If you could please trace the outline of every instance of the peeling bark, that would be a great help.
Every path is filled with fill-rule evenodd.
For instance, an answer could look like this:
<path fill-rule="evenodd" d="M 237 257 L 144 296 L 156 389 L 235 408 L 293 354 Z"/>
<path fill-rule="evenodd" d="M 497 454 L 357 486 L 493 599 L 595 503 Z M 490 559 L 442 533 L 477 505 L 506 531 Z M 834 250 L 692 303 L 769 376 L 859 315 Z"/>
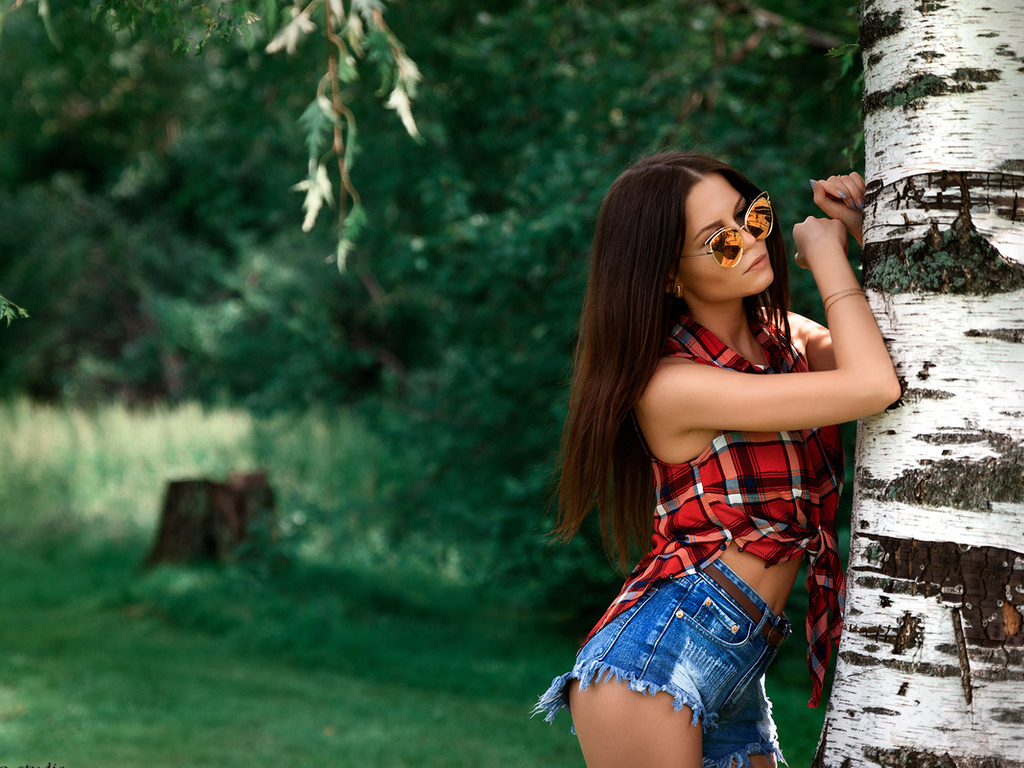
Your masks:
<path fill-rule="evenodd" d="M 847 613 L 825 725 L 813 765 L 819 768 L 1023 768 L 1021 745 L 1024 741 L 1024 259 L 1024 14 L 1019 2 L 1007 0 L 863 0 L 860 36 L 865 64 L 865 135 L 868 189 L 865 216 L 864 285 L 903 386 L 903 396 L 890 410 L 859 424 Z"/>

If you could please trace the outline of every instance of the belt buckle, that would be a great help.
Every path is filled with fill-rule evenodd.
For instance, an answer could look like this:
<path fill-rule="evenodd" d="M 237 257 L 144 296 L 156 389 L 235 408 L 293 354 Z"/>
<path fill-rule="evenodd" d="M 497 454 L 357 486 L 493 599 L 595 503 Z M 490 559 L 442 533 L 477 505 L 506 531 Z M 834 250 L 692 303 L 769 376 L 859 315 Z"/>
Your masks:
<path fill-rule="evenodd" d="M 780 629 L 779 625 L 775 625 L 768 630 L 765 635 L 767 643 L 773 646 L 779 646 L 786 639 L 787 633 Z"/>

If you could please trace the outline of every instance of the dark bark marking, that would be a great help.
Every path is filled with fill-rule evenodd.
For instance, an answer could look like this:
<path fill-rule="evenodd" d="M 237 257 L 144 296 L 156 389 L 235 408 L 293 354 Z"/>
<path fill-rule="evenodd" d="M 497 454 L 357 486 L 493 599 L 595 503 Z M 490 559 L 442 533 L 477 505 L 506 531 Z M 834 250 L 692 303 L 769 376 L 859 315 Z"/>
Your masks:
<path fill-rule="evenodd" d="M 897 711 L 881 707 L 872 707 L 865 707 L 863 711 L 867 713 L 885 716 L 898 716 L 902 713 L 897 712 Z"/>
<path fill-rule="evenodd" d="M 858 538 L 867 544 L 864 555 L 869 563 L 858 570 L 876 575 L 858 575 L 857 583 L 890 594 L 906 594 L 937 598 L 957 611 L 956 621 L 966 643 L 976 658 L 981 658 L 987 649 L 991 649 L 991 664 L 1000 667 L 1018 667 L 1014 673 L 1019 677 L 1024 658 L 1024 637 L 1020 624 L 1007 624 L 1007 616 L 1013 621 L 1013 615 L 1003 606 L 1009 603 L 1005 596 L 1024 594 L 1024 570 L 1014 565 L 1024 561 L 1024 554 L 996 547 L 969 547 L 950 542 L 929 542 L 859 534 Z M 1019 606 L 1011 606 L 1013 612 L 1019 617 Z M 959 648 L 945 651 L 959 655 Z"/>
<path fill-rule="evenodd" d="M 922 400 L 944 400 L 954 398 L 953 394 L 947 391 L 935 389 L 921 388 L 909 388 L 904 385 L 899 403 L 901 405 L 908 402 L 919 402 Z"/>
<path fill-rule="evenodd" d="M 976 338 L 990 338 L 1013 343 L 1024 343 L 1024 328 L 999 328 L 997 329 L 972 329 L 964 332 L 964 336 Z"/>
<path fill-rule="evenodd" d="M 932 74 L 918 74 L 908 80 L 889 89 L 864 94 L 864 114 L 870 114 L 881 109 L 901 107 L 905 110 L 915 108 L 926 98 L 954 93 L 968 93 L 986 89 L 988 83 L 999 81 L 1001 77 L 1000 71 L 995 69 L 958 68 L 948 79 Z"/>
<path fill-rule="evenodd" d="M 970 663 L 960 612 L 954 608 L 951 612 L 955 639 L 960 667 L 960 677 L 966 703 L 970 706 L 973 696 L 973 686 L 971 676 Z"/>
<path fill-rule="evenodd" d="M 1024 763 L 1005 758 L 986 756 L 953 756 L 948 753 L 939 754 L 903 748 L 895 748 L 865 747 L 863 756 L 881 768 L 1024 768 Z"/>
<path fill-rule="evenodd" d="M 1018 708 L 1016 709 L 1011 709 L 997 710 L 993 715 L 993 719 L 998 722 L 1014 724 L 1024 724 L 1024 709 Z"/>
<path fill-rule="evenodd" d="M 863 253 L 864 285 L 890 293 L 917 292 L 981 295 L 1015 291 L 1024 288 L 1024 265 L 1004 260 L 975 228 L 971 216 L 971 207 L 985 208 L 1012 222 L 1021 214 L 1021 201 L 1018 192 L 1024 182 L 1018 174 L 985 174 L 942 172 L 911 177 L 900 181 L 893 204 L 896 209 L 911 205 L 929 210 L 957 211 L 957 215 L 948 229 L 942 231 L 935 222 L 922 238 L 912 242 L 896 239 L 866 245 Z M 926 190 L 939 189 L 934 198 L 926 197 Z M 868 193 L 869 199 L 877 195 L 879 187 Z"/>
<path fill-rule="evenodd" d="M 949 93 L 952 89 L 949 83 L 944 79 L 934 74 L 919 74 L 906 81 L 886 90 L 866 93 L 863 100 L 863 110 L 866 116 L 880 110 L 901 107 L 905 110 L 915 107 L 928 97 L 939 96 Z M 976 90 L 975 86 L 966 83 L 963 89 Z"/>
<path fill-rule="evenodd" d="M 1005 57 L 1015 61 L 1024 62 L 1024 58 L 1011 49 L 1007 43 L 1000 43 L 995 50 L 995 55 Z"/>
<path fill-rule="evenodd" d="M 896 670 L 908 674 L 921 674 L 929 677 L 940 678 L 946 678 L 959 677 L 960 673 L 959 667 L 951 664 L 937 664 L 912 661 L 888 657 L 880 658 L 851 651 L 839 652 L 839 658 L 852 665 L 862 667 L 882 667 Z"/>
<path fill-rule="evenodd" d="M 902 16 L 902 11 L 884 14 L 874 11 L 865 11 L 862 15 L 859 27 L 859 42 L 863 53 L 867 53 L 881 40 L 896 34 L 903 29 Z"/>
<path fill-rule="evenodd" d="M 1001 77 L 1000 71 L 996 69 L 991 69 L 983 70 L 975 68 L 960 68 L 953 72 L 952 77 L 955 81 L 983 83 L 1000 81 Z"/>
<path fill-rule="evenodd" d="M 925 361 L 921 369 L 917 374 L 917 378 L 920 380 L 927 380 L 930 376 L 929 370 L 933 367 L 935 367 L 935 364 L 929 361 Z"/>
<path fill-rule="evenodd" d="M 1013 442 L 1010 437 L 982 429 L 974 433 L 944 433 L 917 437 L 931 442 L 943 444 L 986 441 L 998 456 L 972 461 L 945 459 L 931 461 L 918 468 L 907 470 L 893 480 L 877 480 L 866 470 L 858 470 L 857 477 L 861 490 L 868 498 L 897 501 L 918 505 L 950 507 L 975 511 L 990 511 L 993 502 L 1024 503 L 1024 447 Z"/>
<path fill-rule="evenodd" d="M 920 617 L 905 612 L 898 627 L 884 626 L 857 626 L 857 632 L 862 636 L 891 646 L 894 655 L 902 655 L 905 650 L 915 648 L 920 644 L 923 637 L 922 623 Z M 871 653 L 878 651 L 878 646 L 868 646 L 864 649 Z"/>
<path fill-rule="evenodd" d="M 914 439 L 929 443 L 938 445 L 949 444 L 965 444 L 981 442 L 987 439 L 984 434 L 976 432 L 941 432 L 937 433 L 932 433 L 915 435 Z"/>
<path fill-rule="evenodd" d="M 898 696 L 905 697 L 909 688 L 909 681 L 904 681 L 900 686 L 897 693 Z"/>

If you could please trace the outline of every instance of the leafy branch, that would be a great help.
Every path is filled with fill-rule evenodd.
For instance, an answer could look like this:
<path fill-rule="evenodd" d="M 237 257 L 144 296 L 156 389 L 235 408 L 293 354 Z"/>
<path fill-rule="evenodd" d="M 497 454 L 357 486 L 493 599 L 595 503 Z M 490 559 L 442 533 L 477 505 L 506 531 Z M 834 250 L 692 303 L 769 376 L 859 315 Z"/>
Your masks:
<path fill-rule="evenodd" d="M 396 111 L 409 135 L 416 139 L 420 137 L 410 106 L 422 75 L 384 19 L 382 3 L 377 0 L 352 0 L 346 13 L 343 0 L 312 0 L 304 7 L 297 4 L 291 10 L 292 16 L 265 48 L 268 53 L 286 52 L 293 55 L 303 37 L 317 31 L 313 16 L 322 6 L 328 50 L 326 71 L 320 81 L 314 98 L 300 119 L 308 152 L 308 174 L 292 188 L 305 193 L 303 231 L 311 231 L 323 206 L 334 204 L 334 188 L 328 172 L 328 162 L 336 161 L 339 180 L 338 203 L 338 241 L 333 258 L 341 271 L 366 218 L 360 197 L 351 180 L 350 171 L 358 148 L 355 116 L 348 105 L 349 95 L 342 87 L 359 79 L 358 60 L 371 60 L 377 63 L 381 76 L 379 95 L 389 94 L 385 106 Z"/>
<path fill-rule="evenodd" d="M 114 26 L 135 32 L 145 21 L 163 32 L 175 50 L 200 52 L 211 39 L 226 42 L 236 35 L 250 49 L 255 43 L 261 21 L 272 38 L 265 48 L 267 54 L 295 54 L 304 38 L 317 33 L 321 18 L 327 49 L 324 71 L 314 97 L 299 119 L 308 153 L 307 176 L 291 188 L 304 193 L 302 230 L 311 231 L 324 207 L 338 205 L 336 250 L 329 258 L 342 270 L 367 217 L 350 174 L 358 149 L 356 119 L 350 106 L 352 91 L 343 87 L 359 81 L 361 62 L 375 65 L 381 81 L 377 96 L 388 96 L 383 106 L 396 112 L 411 138 L 422 140 L 411 111 L 421 73 L 384 19 L 384 0 L 350 0 L 346 11 L 345 0 L 295 0 L 279 20 L 281 0 L 97 0 L 95 15 L 107 14 Z M 0 33 L 7 13 L 34 3 L 54 47 L 61 49 L 52 24 L 49 0 L 0 0 Z M 333 162 L 337 167 L 337 194 L 327 166 Z"/>
<path fill-rule="evenodd" d="M 29 317 L 27 311 L 7 299 L 2 295 L 0 295 L 0 321 L 5 320 L 8 327 L 15 318 L 25 318 Z"/>

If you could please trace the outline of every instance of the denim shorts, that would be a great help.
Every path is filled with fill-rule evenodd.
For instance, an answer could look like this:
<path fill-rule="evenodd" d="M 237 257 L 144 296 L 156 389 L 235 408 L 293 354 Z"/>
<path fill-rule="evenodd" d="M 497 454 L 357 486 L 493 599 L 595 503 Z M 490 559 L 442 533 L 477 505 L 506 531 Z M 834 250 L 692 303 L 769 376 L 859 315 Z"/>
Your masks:
<path fill-rule="evenodd" d="M 579 651 L 572 671 L 555 679 L 538 703 L 534 713 L 543 713 L 550 723 L 561 708 L 569 709 L 568 681 L 578 679 L 581 691 L 593 683 L 614 679 L 640 693 L 652 695 L 663 690 L 673 696 L 675 710 L 690 706 L 693 725 L 701 724 L 703 735 L 703 768 L 727 768 L 750 765 L 750 755 L 765 754 L 784 762 L 764 685 L 764 674 L 778 647 L 768 643 L 762 629 L 772 626 L 785 637 L 791 631 L 787 618 L 775 616 L 763 599 L 719 559 L 714 566 L 750 598 L 762 615 L 757 622 L 704 571 L 651 585 L 640 600 L 596 633 Z"/>

